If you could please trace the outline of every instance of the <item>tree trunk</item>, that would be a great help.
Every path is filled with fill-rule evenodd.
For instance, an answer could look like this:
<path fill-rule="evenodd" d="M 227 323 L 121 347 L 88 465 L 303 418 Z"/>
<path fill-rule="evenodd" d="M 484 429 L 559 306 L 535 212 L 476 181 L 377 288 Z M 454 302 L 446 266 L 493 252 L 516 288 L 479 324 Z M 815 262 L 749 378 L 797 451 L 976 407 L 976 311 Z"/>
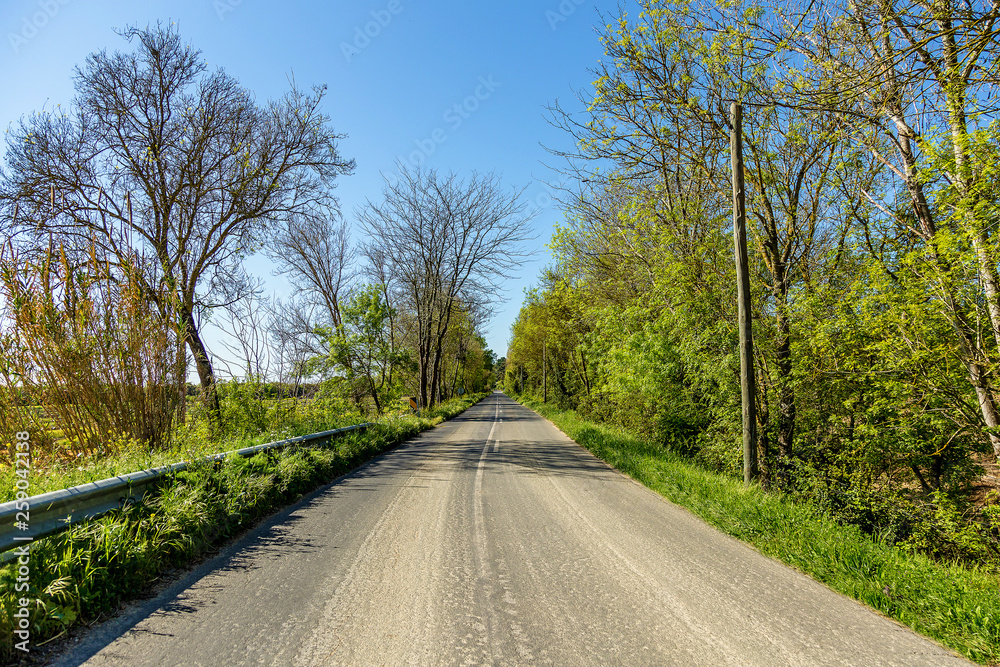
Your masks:
<path fill-rule="evenodd" d="M 195 322 L 192 308 L 187 308 L 180 314 L 185 327 L 185 338 L 193 356 L 201 385 L 204 400 L 208 409 L 211 423 L 216 432 L 221 432 L 222 426 L 221 410 L 213 368 L 207 350 L 202 341 Z"/>
<path fill-rule="evenodd" d="M 378 395 L 378 391 L 374 382 L 370 374 L 368 378 L 369 382 L 369 387 L 370 393 L 373 399 L 376 410 L 377 415 L 382 415 L 383 411 Z"/>
<path fill-rule="evenodd" d="M 418 377 L 419 388 L 418 392 L 419 396 L 419 405 L 422 410 L 427 407 L 428 388 L 427 377 L 427 361 L 421 349 L 418 356 Z"/>
<path fill-rule="evenodd" d="M 547 403 L 547 344 L 543 343 L 542 371 L 543 379 L 543 403 Z"/>
<path fill-rule="evenodd" d="M 1000 348 L 1000 289 L 995 260 L 990 257 L 988 249 L 988 240 L 979 228 L 972 231 L 974 249 L 976 253 L 979 266 L 978 271 L 983 290 L 993 334 L 999 350 Z M 975 220 L 970 220 L 971 225 L 978 226 Z"/>
<path fill-rule="evenodd" d="M 760 399 L 757 413 L 758 425 L 758 437 L 757 444 L 758 448 L 759 480 L 763 489 L 770 489 L 773 477 L 771 453 L 771 446 L 772 430 L 770 422 L 768 388 L 766 379 L 762 373 L 762 380 L 758 385 L 760 393 Z"/>
<path fill-rule="evenodd" d="M 419 404 L 421 409 L 428 408 L 429 390 L 428 374 L 430 369 L 431 346 L 430 335 L 430 324 L 426 309 L 426 305 L 422 310 L 420 301 L 415 299 L 418 306 L 417 318 L 418 322 L 418 363 L 419 385 Z"/>
<path fill-rule="evenodd" d="M 965 361 L 970 380 L 974 387 L 985 424 L 991 431 L 988 435 L 996 461 L 1000 461 L 1000 436 L 993 430 L 1000 426 L 1000 417 L 993 394 L 985 379 L 985 370 L 977 363 L 973 361 Z"/>
<path fill-rule="evenodd" d="M 1000 417 L 986 371 L 978 360 L 986 358 L 984 352 L 966 331 L 968 327 L 946 280 L 942 279 L 939 283 L 946 297 L 947 315 L 956 334 L 961 351 L 962 360 L 976 395 L 983 421 L 988 429 L 993 429 L 1000 425 Z M 917 177 L 916 161 L 910 146 L 910 138 L 915 134 L 902 120 L 900 111 L 893 118 L 900 138 L 899 151 L 904 167 L 904 179 L 925 239 L 931 252 L 931 256 L 943 276 L 947 276 L 951 272 L 946 260 L 940 256 L 935 247 L 936 224 L 923 192 L 923 185 Z M 1000 294 L 998 294 L 995 268 L 990 264 L 988 255 L 980 245 L 980 235 L 970 229 L 977 256 L 978 272 L 982 280 L 994 337 L 1000 345 Z M 950 122 L 953 139 L 960 143 L 954 146 L 957 174 L 955 180 L 963 191 L 966 184 L 961 177 L 966 166 L 963 139 L 966 135 L 958 118 L 952 101 Z M 988 433 L 995 460 L 1000 461 L 1000 437 L 995 433 Z"/>
<path fill-rule="evenodd" d="M 587 372 L 585 356 L 582 347 L 580 353 L 582 372 L 584 382 L 588 398 L 591 396 L 591 391 L 590 384 Z"/>
<path fill-rule="evenodd" d="M 463 366 L 459 361 L 459 360 L 456 356 L 456 365 L 452 385 L 451 391 L 451 395 L 455 395 L 457 391 L 457 383 L 459 376 L 459 371 Z"/>
<path fill-rule="evenodd" d="M 440 348 L 435 348 L 432 359 L 430 393 L 430 399 L 432 405 L 438 403 L 439 393 L 440 369 L 440 363 L 441 355 Z"/>
<path fill-rule="evenodd" d="M 968 204 L 962 204 L 962 209 L 959 213 L 973 246 L 977 259 L 979 280 L 981 284 L 994 339 L 1000 349 L 1000 280 L 997 273 L 996 260 L 990 255 L 988 238 L 984 232 L 981 224 L 977 221 L 975 212 L 967 209 Z M 949 101 L 950 126 L 956 173 L 952 175 L 952 181 L 962 199 L 966 201 L 972 186 L 972 180 L 967 155 L 969 140 L 964 108 L 964 95 L 959 94 Z"/>
<path fill-rule="evenodd" d="M 178 396 L 178 404 L 176 414 L 177 425 L 184 425 L 186 421 L 187 395 L 187 361 L 185 349 L 185 336 L 177 336 L 176 342 L 177 348 L 176 355 L 176 389 Z"/>

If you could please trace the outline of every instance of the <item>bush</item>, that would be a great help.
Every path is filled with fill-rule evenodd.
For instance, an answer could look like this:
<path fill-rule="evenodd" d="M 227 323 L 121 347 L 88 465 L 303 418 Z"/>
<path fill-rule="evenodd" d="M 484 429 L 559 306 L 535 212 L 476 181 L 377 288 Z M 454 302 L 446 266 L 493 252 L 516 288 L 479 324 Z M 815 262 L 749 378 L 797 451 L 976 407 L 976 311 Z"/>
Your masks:
<path fill-rule="evenodd" d="M 0 432 L 31 431 L 35 457 L 55 458 L 80 452 L 107 452 L 112 442 L 122 437 L 143 443 L 153 449 L 167 446 L 183 389 L 177 380 L 187 365 L 171 321 L 157 312 L 137 264 L 113 265 L 101 259 L 93 243 L 79 257 L 51 246 L 38 258 L 24 259 L 11 248 L 0 249 L 0 316 L 8 325 L 0 336 Z"/>

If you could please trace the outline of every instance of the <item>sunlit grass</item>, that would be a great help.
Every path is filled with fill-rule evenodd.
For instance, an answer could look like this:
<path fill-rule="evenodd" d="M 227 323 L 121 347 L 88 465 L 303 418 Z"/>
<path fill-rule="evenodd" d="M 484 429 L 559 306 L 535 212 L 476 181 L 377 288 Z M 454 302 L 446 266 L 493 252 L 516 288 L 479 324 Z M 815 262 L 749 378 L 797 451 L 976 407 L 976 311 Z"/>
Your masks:
<path fill-rule="evenodd" d="M 169 448 L 152 451 L 144 447 L 126 444 L 111 454 L 95 454 L 76 458 L 45 459 L 36 462 L 30 478 L 31 493 L 35 495 L 173 463 L 183 460 L 191 461 L 213 454 L 322 430 L 328 430 L 357 423 L 362 420 L 355 416 L 325 420 L 319 429 L 312 423 L 287 426 L 281 430 L 265 432 L 254 437 L 231 437 L 220 440 L 212 440 L 193 430 L 187 431 L 181 429 Z M 16 491 L 14 473 L 11 468 L 2 468 L 0 472 L 0 503 L 12 500 Z"/>
<path fill-rule="evenodd" d="M 219 439 L 209 437 L 204 420 L 190 420 L 187 425 L 176 429 L 169 447 L 155 450 L 129 442 L 109 444 L 107 451 L 75 456 L 72 450 L 33 452 L 33 463 L 30 478 L 30 493 L 34 495 L 97 481 L 120 475 L 171 464 L 180 461 L 193 461 L 213 454 L 370 421 L 369 417 L 352 413 L 331 415 L 324 411 L 312 408 L 309 400 L 293 399 L 300 402 L 295 408 L 287 410 L 279 426 L 251 436 L 232 435 Z M 0 504 L 14 499 L 16 478 L 12 466 L 0 464 Z M 440 410 L 446 410 L 448 405 L 443 405 Z"/>
<path fill-rule="evenodd" d="M 524 403 L 549 419 L 570 437 L 608 463 L 677 504 L 687 508 L 721 531 L 747 542 L 765 554 L 783 562 L 982 664 L 994 664 L 1000 661 L 1000 578 L 964 566 L 943 564 L 872 540 L 854 527 L 841 525 L 813 508 L 755 487 L 746 488 L 740 480 L 710 472 L 620 429 L 584 421 L 574 413 L 528 401 Z"/>

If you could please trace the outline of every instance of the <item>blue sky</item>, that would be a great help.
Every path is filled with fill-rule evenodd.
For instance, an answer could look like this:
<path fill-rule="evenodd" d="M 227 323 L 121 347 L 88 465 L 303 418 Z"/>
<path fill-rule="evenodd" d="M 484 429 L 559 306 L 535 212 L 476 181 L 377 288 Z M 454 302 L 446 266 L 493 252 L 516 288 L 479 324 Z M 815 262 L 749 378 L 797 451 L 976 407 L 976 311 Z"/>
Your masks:
<path fill-rule="evenodd" d="M 344 154 L 358 162 L 354 175 L 340 179 L 337 192 L 348 220 L 367 198 L 378 199 L 382 186 L 380 172 L 390 173 L 397 159 L 422 159 L 427 166 L 464 173 L 495 170 L 509 188 L 526 188 L 525 197 L 540 211 L 533 223 L 538 235 L 538 258 L 520 267 L 519 277 L 506 283 L 506 301 L 484 332 L 490 347 L 502 357 L 524 292 L 550 258 L 544 246 L 563 215 L 549 198 L 550 186 L 561 178 L 544 165 L 558 163 L 542 146 L 570 148 L 569 137 L 547 123 L 544 107 L 558 100 L 569 109 L 580 109 L 574 91 L 589 90 L 591 69 L 603 52 L 594 27 L 602 24 L 600 13 L 615 14 L 618 2 L 583 0 L 519 0 L 497 3 L 394 0 L 267 2 L 260 0 L 181 0 L 145 2 L 66 0 L 5 0 L 0 6 L 0 91 L 0 123 L 5 128 L 25 113 L 72 102 L 71 70 L 93 51 L 129 48 L 111 28 L 165 21 L 176 22 L 183 39 L 199 49 L 211 68 L 222 67 L 263 101 L 286 92 L 291 74 L 300 86 L 328 85 L 324 107 L 336 131 L 349 135 L 340 145 Z M 253 258 L 247 267 L 280 296 L 288 296 L 288 285 L 273 276 L 266 260 Z M 214 354 L 226 354 L 211 332 L 207 338 Z"/>

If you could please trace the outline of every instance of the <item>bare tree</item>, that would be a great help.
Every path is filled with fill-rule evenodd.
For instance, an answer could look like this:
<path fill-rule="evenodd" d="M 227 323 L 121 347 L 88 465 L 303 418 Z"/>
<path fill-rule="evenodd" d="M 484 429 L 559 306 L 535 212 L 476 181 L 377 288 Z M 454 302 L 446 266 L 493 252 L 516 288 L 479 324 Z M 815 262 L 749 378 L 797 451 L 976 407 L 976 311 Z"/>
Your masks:
<path fill-rule="evenodd" d="M 371 284 L 378 286 L 386 304 L 393 305 L 391 290 L 392 281 L 386 256 L 386 249 L 382 247 L 369 247 L 365 251 L 368 261 L 366 272 L 367 277 L 371 280 Z M 389 309 L 389 320 L 388 324 L 390 349 L 394 352 L 399 352 L 400 324 L 397 311 L 394 307 Z M 396 366 L 390 365 L 387 380 L 389 386 L 393 386 L 393 374 Z"/>
<path fill-rule="evenodd" d="M 340 303 L 344 292 L 353 278 L 353 263 L 349 225 L 336 210 L 329 209 L 318 211 L 305 211 L 289 217 L 273 236 L 268 249 L 270 257 L 277 263 L 279 275 L 284 275 L 301 294 L 301 303 L 320 309 L 315 313 L 320 325 L 327 325 L 338 329 L 342 326 L 341 307 Z"/>
<path fill-rule="evenodd" d="M 288 218 L 278 228 L 269 241 L 267 252 L 277 266 L 276 274 L 285 276 L 296 290 L 296 295 L 286 302 L 275 301 L 272 310 L 271 333 L 287 363 L 283 370 L 298 378 L 305 371 L 309 361 L 328 358 L 331 352 L 329 332 L 336 336 L 343 336 L 341 302 L 354 277 L 353 260 L 349 226 L 336 209 L 304 211 Z"/>
<path fill-rule="evenodd" d="M 319 356 L 324 352 L 318 345 L 318 337 L 310 335 L 311 327 L 311 315 L 296 304 L 285 303 L 276 298 L 270 301 L 268 332 L 270 339 L 270 349 L 274 356 L 274 360 L 280 383 L 289 387 L 290 396 L 298 396 L 303 380 L 310 375 L 309 360 Z"/>
<path fill-rule="evenodd" d="M 283 301 L 275 297 L 269 308 L 271 312 L 269 332 L 275 347 L 279 352 L 282 362 L 282 373 L 289 373 L 293 376 L 298 377 L 312 374 L 306 371 L 309 360 L 329 354 L 320 335 L 316 334 L 314 306 L 310 306 L 299 300 Z"/>
<path fill-rule="evenodd" d="M 474 173 L 467 181 L 452 173 L 442 177 L 434 170 L 402 168 L 398 180 L 386 180 L 381 203 L 368 202 L 357 214 L 371 240 L 365 250 L 371 261 L 382 263 L 401 302 L 416 314 L 420 405 L 432 405 L 438 396 L 444 342 L 455 314 L 460 308 L 475 304 L 482 308 L 497 300 L 500 282 L 529 255 L 523 245 L 531 236 L 524 204 L 520 202 L 520 192 L 503 192 L 498 176 Z"/>
<path fill-rule="evenodd" d="M 269 319 L 273 314 L 269 299 L 260 297 L 264 287 L 261 282 L 257 282 L 254 288 L 244 297 L 227 306 L 224 310 L 224 315 L 218 327 L 230 336 L 230 340 L 223 340 L 221 344 L 228 350 L 232 360 L 238 369 L 237 373 L 229 372 L 230 377 L 242 376 L 246 381 L 263 382 L 268 378 L 272 360 L 272 351 L 268 341 Z"/>
<path fill-rule="evenodd" d="M 22 119 L 8 134 L 7 163 L 9 169 L 0 186 L 0 201 L 10 219 L 28 235 L 54 235 L 70 246 L 92 238 L 101 252 L 121 265 L 134 256 L 142 268 L 147 293 L 162 316 L 172 322 L 191 350 L 211 412 L 219 419 L 214 369 L 199 329 L 199 314 L 245 293 L 227 294 L 227 287 L 246 283 L 240 260 L 261 243 L 271 225 L 303 211 L 333 206 L 332 185 L 336 176 L 349 173 L 355 164 L 339 155 L 336 135 L 319 109 L 325 90 L 320 86 L 308 94 L 293 86 L 283 98 L 258 107 L 251 93 L 220 69 L 210 73 L 197 51 L 182 43 L 175 29 L 159 25 L 147 29 L 130 28 L 119 33 L 130 42 L 139 42 L 135 52 L 93 53 L 75 73 L 76 99 L 72 110 L 37 113 Z"/>

